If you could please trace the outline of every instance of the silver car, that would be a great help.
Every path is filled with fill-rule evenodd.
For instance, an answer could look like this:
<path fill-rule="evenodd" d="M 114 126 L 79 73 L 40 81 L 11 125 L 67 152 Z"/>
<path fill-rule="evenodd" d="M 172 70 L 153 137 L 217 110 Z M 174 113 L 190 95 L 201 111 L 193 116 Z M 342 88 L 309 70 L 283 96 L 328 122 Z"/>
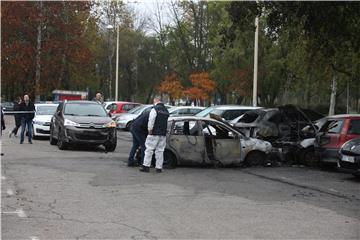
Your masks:
<path fill-rule="evenodd" d="M 205 107 L 193 106 L 177 106 L 179 107 L 174 107 L 169 111 L 170 117 L 183 116 L 192 116 L 196 114 L 205 109 Z"/>
<path fill-rule="evenodd" d="M 116 119 L 117 127 L 118 129 L 129 130 L 132 123 L 134 119 L 144 112 L 146 111 L 150 111 L 153 106 L 153 105 L 148 104 L 150 105 L 141 105 L 137 107 L 133 108 L 133 109 L 126 113 L 120 114 Z"/>
<path fill-rule="evenodd" d="M 116 119 L 117 127 L 118 129 L 129 130 L 132 123 L 134 119 L 138 117 L 141 114 L 148 111 L 151 111 L 154 105 L 150 104 L 145 104 L 147 105 L 141 105 L 136 107 L 132 109 L 126 113 L 121 113 Z M 164 104 L 167 109 L 171 109 L 173 107 L 169 105 Z"/>
<path fill-rule="evenodd" d="M 229 125 L 211 118 L 189 117 L 176 117 L 169 118 L 168 125 L 167 145 L 164 154 L 164 166 L 171 168 L 177 165 L 191 165 L 195 164 L 206 165 L 240 165 L 244 163 L 248 165 L 259 165 L 263 163 L 266 157 L 271 151 L 272 147 L 269 142 L 244 136 Z"/>

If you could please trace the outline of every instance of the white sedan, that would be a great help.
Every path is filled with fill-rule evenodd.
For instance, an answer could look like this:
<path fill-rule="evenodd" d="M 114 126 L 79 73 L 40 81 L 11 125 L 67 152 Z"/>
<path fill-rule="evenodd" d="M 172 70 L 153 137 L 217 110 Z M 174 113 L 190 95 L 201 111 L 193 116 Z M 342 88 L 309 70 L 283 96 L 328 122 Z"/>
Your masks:
<path fill-rule="evenodd" d="M 33 136 L 36 137 L 45 136 L 49 136 L 50 132 L 50 125 L 51 119 L 57 108 L 58 104 L 35 104 L 35 116 L 33 120 Z"/>

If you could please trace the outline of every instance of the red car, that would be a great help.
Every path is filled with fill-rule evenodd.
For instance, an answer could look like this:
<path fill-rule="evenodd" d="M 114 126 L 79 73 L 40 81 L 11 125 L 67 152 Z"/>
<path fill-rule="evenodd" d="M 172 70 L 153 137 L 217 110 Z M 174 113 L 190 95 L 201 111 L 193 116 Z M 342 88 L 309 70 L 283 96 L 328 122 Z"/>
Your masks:
<path fill-rule="evenodd" d="M 108 106 L 105 108 L 108 110 L 112 117 L 118 116 L 121 113 L 125 113 L 134 108 L 140 105 L 139 103 L 129 102 L 119 101 L 121 102 L 114 102 L 112 103 Z"/>
<path fill-rule="evenodd" d="M 320 134 L 316 137 L 315 146 L 316 152 L 319 157 L 320 162 L 325 163 L 332 163 L 336 164 L 341 157 L 339 151 L 344 143 L 352 139 L 360 137 L 360 114 L 355 114 L 351 115 L 336 115 L 327 117 L 326 121 L 319 131 Z"/>

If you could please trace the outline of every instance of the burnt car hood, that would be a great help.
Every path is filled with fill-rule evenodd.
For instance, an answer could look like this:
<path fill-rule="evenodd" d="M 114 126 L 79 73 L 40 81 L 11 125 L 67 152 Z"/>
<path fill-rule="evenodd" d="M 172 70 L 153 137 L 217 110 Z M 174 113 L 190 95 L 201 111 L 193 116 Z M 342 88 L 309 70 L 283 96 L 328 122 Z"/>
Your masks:
<path fill-rule="evenodd" d="M 105 124 L 110 122 L 113 120 L 109 117 L 105 117 L 87 116 L 66 116 L 65 118 L 74 122 L 81 124 L 87 124 L 91 123 L 96 124 Z"/>

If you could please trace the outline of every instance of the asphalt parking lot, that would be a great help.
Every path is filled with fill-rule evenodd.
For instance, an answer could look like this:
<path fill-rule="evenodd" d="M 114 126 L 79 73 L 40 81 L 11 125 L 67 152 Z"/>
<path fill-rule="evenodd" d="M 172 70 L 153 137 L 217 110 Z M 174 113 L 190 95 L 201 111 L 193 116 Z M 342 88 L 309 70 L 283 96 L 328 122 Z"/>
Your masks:
<path fill-rule="evenodd" d="M 153 169 L 149 174 L 139 172 L 137 168 L 127 168 L 126 163 L 131 144 L 131 136 L 128 132 L 118 131 L 118 145 L 114 153 L 106 153 L 103 148 L 75 148 L 64 152 L 51 145 L 47 139 L 34 140 L 34 144 L 19 144 L 19 138 L 8 138 L 7 134 L 11 126 L 11 117 L 7 116 L 9 124 L 2 137 L 1 180 L 2 239 L 171 239 L 218 238 L 253 239 L 360 239 L 360 180 L 352 176 L 331 170 L 312 169 L 298 166 L 288 167 L 222 168 L 179 167 L 157 174 Z"/>

